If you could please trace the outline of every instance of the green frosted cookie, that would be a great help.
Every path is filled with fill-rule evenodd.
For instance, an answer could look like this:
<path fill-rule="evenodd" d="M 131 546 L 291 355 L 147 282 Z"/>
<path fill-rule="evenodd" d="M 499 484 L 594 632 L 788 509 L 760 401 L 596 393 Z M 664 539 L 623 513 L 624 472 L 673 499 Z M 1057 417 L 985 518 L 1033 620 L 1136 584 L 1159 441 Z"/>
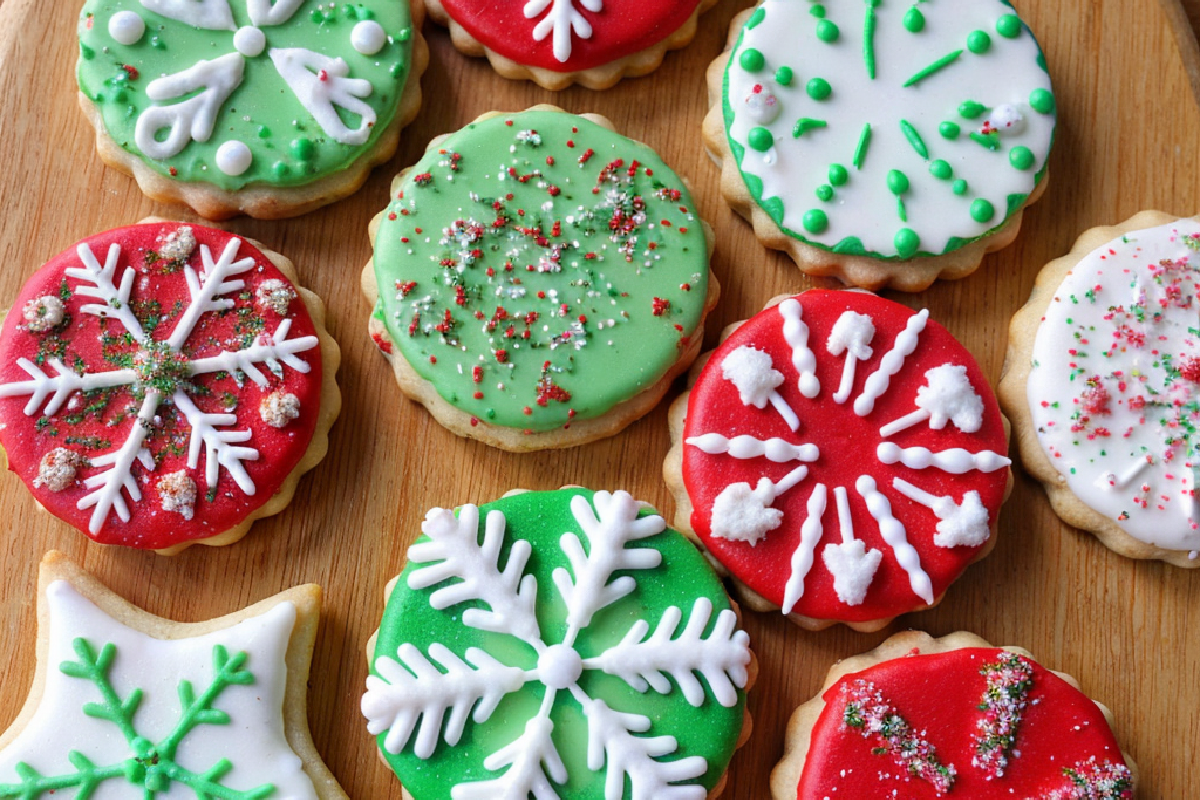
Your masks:
<path fill-rule="evenodd" d="M 429 512 L 389 600 L 375 646 L 362 709 L 385 757 L 414 800 L 490 800 L 505 797 L 704 800 L 723 775 L 739 740 L 752 655 L 721 583 L 696 547 L 628 494 L 566 489 L 513 495 L 490 504 Z"/>

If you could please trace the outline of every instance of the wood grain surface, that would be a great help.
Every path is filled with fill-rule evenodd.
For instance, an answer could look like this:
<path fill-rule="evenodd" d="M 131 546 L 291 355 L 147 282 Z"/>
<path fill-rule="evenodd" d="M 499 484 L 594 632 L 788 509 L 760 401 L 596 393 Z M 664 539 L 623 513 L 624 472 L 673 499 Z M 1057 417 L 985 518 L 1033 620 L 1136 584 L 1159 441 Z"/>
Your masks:
<path fill-rule="evenodd" d="M 14 475 L 0 475 L 0 513 L 8 521 L 0 546 L 0 652 L 11 653 L 0 687 L 0 724 L 16 715 L 33 671 L 34 608 L 30 602 L 38 560 L 49 547 L 66 550 L 120 594 L 155 613 L 189 622 L 228 612 L 301 581 L 324 586 L 325 613 L 314 660 L 309 696 L 311 725 L 317 746 L 351 797 L 400 799 L 400 785 L 378 759 L 357 708 L 366 673 L 364 647 L 380 616 L 384 585 L 398 570 L 427 508 L 491 500 L 513 487 L 546 489 L 569 483 L 629 490 L 668 513 L 674 510 L 659 473 L 667 449 L 666 404 L 616 438 L 576 450 L 517 456 L 455 438 L 397 393 L 390 370 L 364 333 L 368 309 L 358 293 L 358 274 L 369 255 L 366 223 L 383 204 L 393 172 L 415 161 L 432 135 L 452 131 L 486 110 L 518 110 L 541 101 L 609 116 L 623 132 L 649 143 L 693 183 L 700 209 L 717 231 L 714 269 L 725 290 L 709 332 L 710 345 L 723 324 L 752 315 L 771 296 L 810 285 L 786 258 L 765 252 L 718 196 L 718 172 L 702 152 L 698 127 L 707 108 L 702 70 L 722 49 L 729 21 L 748 0 L 723 0 L 706 16 L 694 45 L 668 57 L 661 71 L 603 93 L 573 90 L 556 95 L 496 77 L 486 65 L 455 53 L 444 31 L 427 26 L 432 49 L 424 112 L 406 133 L 398 156 L 351 199 L 300 219 L 278 223 L 235 221 L 224 226 L 292 257 L 305 283 L 327 300 L 330 329 L 343 348 L 344 410 L 332 432 L 329 458 L 305 478 L 291 507 L 230 548 L 195 547 L 174 558 L 98 546 L 38 509 Z M 1200 208 L 1200 120 L 1181 42 L 1193 49 L 1175 0 L 1015 0 L 1046 50 L 1062 115 L 1048 193 L 1029 213 L 1016 245 L 987 259 L 976 275 L 896 300 L 927 308 L 973 351 L 993 381 L 1000 375 L 1008 318 L 1025 300 L 1041 265 L 1066 252 L 1082 229 L 1122 220 L 1147 207 L 1187 216 Z M 1026 646 L 1047 666 L 1074 674 L 1088 693 L 1113 708 L 1118 737 L 1141 765 L 1143 798 L 1196 798 L 1196 754 L 1200 747 L 1200 572 L 1121 559 L 1056 519 L 1039 487 L 1018 470 L 1016 488 L 1001 517 L 999 542 L 992 556 L 969 569 L 937 610 L 901 618 L 890 630 L 914 626 L 938 635 L 965 628 L 995 643 Z M 0 307 L 9 304 L 28 275 L 50 257 L 86 235 L 155 214 L 191 220 L 186 211 L 145 201 L 132 180 L 105 168 L 93 154 L 92 132 L 75 105 L 74 73 L 76 0 L 3 0 L 5 19 L 0 38 Z M 749 615 L 746 622 L 763 669 L 750 701 L 755 734 L 733 763 L 727 798 L 766 799 L 768 774 L 782 750 L 781 735 L 791 710 L 814 693 L 833 661 L 875 647 L 890 631 L 866 636 L 841 628 L 807 634 L 777 616 Z"/>

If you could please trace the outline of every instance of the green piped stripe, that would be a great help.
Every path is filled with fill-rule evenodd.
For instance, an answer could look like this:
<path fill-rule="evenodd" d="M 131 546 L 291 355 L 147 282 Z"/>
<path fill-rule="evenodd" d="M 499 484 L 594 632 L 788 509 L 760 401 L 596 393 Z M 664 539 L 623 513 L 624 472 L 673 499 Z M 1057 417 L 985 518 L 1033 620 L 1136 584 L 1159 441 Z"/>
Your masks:
<path fill-rule="evenodd" d="M 874 40 L 877 21 L 875 9 L 876 0 L 866 0 L 867 6 L 867 11 L 864 29 L 864 55 L 868 77 L 873 81 L 876 77 L 876 68 Z"/>
<path fill-rule="evenodd" d="M 901 120 L 900 125 L 901 129 L 909 143 L 921 158 L 925 160 L 929 160 L 929 154 L 928 147 L 919 133 L 911 123 L 906 120 Z"/>
<path fill-rule="evenodd" d="M 799 138 L 812 130 L 819 129 L 827 127 L 827 121 L 808 118 L 800 118 L 794 126 L 792 133 L 794 138 Z"/>
<path fill-rule="evenodd" d="M 949 54 L 939 59 L 910 77 L 903 85 L 906 88 L 912 87 L 949 66 L 959 59 L 964 51 L 960 49 Z"/>
<path fill-rule="evenodd" d="M 872 135 L 872 129 L 870 123 L 866 123 L 861 133 L 855 152 L 853 161 L 855 168 L 861 170 L 869 147 Z"/>

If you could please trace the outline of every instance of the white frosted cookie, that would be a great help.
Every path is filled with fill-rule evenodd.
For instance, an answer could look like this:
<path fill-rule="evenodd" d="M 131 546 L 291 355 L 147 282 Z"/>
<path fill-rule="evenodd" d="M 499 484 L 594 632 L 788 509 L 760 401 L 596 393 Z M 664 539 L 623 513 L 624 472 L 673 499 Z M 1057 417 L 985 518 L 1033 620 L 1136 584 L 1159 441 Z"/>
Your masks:
<path fill-rule="evenodd" d="M 707 148 L 723 169 L 722 190 L 734 209 L 750 220 L 765 246 L 787 251 L 808 275 L 833 276 L 866 288 L 924 289 L 936 279 L 962 277 L 977 268 L 984 254 L 1008 246 L 1018 233 L 1023 209 L 1042 193 L 1056 124 L 1056 105 L 1042 53 L 1032 33 L 1004 0 L 962 0 L 952 3 L 766 0 L 734 20 L 728 49 L 708 70 L 711 110 L 703 126 Z"/>
<path fill-rule="evenodd" d="M 1044 267 L 1030 300 L 1012 321 L 1005 376 L 999 394 L 1017 429 L 1021 455 L 1028 471 L 1044 483 L 1055 511 L 1069 524 L 1094 532 L 1106 546 L 1127 557 L 1160 559 L 1184 567 L 1200 567 L 1200 517 L 1194 496 L 1200 446 L 1200 340 L 1197 303 L 1200 292 L 1200 221 L 1145 211 L 1119 226 L 1092 229 L 1079 238 L 1070 254 Z"/>

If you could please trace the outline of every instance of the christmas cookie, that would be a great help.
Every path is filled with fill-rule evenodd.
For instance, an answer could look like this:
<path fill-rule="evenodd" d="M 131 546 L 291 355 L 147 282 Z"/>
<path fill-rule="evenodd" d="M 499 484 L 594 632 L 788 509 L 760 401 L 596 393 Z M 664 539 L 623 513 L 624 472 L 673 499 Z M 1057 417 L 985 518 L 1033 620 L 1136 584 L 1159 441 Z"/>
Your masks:
<path fill-rule="evenodd" d="M 1006 0 L 959 0 L 950 3 L 855 1 L 767 0 L 734 19 L 728 50 L 708 70 L 711 110 L 703 126 L 709 154 L 722 166 L 722 191 L 735 210 L 750 220 L 764 245 L 788 252 L 804 272 L 874 289 L 888 286 L 907 291 L 923 290 L 938 278 L 960 278 L 975 270 L 986 253 L 1005 247 L 1017 237 L 1023 210 L 1043 193 L 1056 119 L 1056 102 L 1037 42 Z"/>
<path fill-rule="evenodd" d="M 757 671 L 746 635 L 717 576 L 699 552 L 652 511 L 625 492 L 558 491 L 513 493 L 491 504 L 429 511 L 403 573 L 390 585 L 382 625 L 368 648 L 371 670 L 361 708 L 385 758 L 413 800 L 459 800 L 536 797 L 569 800 L 701 800 L 719 795 L 730 758 L 750 732 L 744 698 Z"/>
<path fill-rule="evenodd" d="M 576 83 L 595 90 L 609 89 L 624 77 L 643 76 L 657 69 L 668 51 L 684 48 L 694 39 L 699 15 L 715 4 L 716 0 L 658 0 L 649 3 L 638 0 L 521 0 L 509 3 L 498 3 L 487 0 L 424 0 L 433 20 L 449 27 L 454 45 L 467 56 L 486 56 L 494 69 L 505 78 L 531 80 L 554 92 Z"/>
<path fill-rule="evenodd" d="M 81 106 L 96 130 L 98 152 L 108 165 L 134 176 L 144 193 L 156 200 L 188 204 L 205 218 L 220 219 L 243 213 L 262 218 L 279 218 L 304 213 L 355 192 L 373 167 L 393 156 L 401 128 L 414 118 L 421 103 L 420 80 L 429 56 L 420 32 L 423 9 L 420 1 L 398 0 L 364 0 L 351 4 L 298 0 L 86 0 L 80 16 L 77 76 Z"/>
<path fill-rule="evenodd" d="M 1121 751 L 1113 733 L 1108 709 L 1085 696 L 1071 677 L 1048 670 L 1019 648 L 996 648 L 970 633 L 957 633 L 938 639 L 910 630 L 891 637 L 874 651 L 843 661 L 830 670 L 820 694 L 797 709 L 789 724 L 785 755 L 771 775 L 773 800 L 828 798 L 932 800 L 936 798 L 1077 800 L 1132 799 L 1137 766 Z"/>
<path fill-rule="evenodd" d="M 612 435 L 653 408 L 700 351 L 705 316 L 715 304 L 719 289 L 707 266 L 712 240 L 684 183 L 650 148 L 616 134 L 604 118 L 575 116 L 545 105 L 514 115 L 487 114 L 455 134 L 434 140 L 424 158 L 394 181 L 391 202 L 369 227 L 375 252 L 363 273 L 363 291 L 373 307 L 370 335 L 393 365 L 400 388 L 452 432 L 512 451 L 574 446 Z"/>
<path fill-rule="evenodd" d="M 963 569 L 992 550 L 998 511 L 1010 487 L 1006 424 L 984 375 L 969 352 L 927 314 L 864 292 L 813 290 L 795 297 L 777 298 L 760 314 L 730 329 L 721 345 L 693 370 L 692 388 L 671 407 L 672 446 L 663 473 L 677 500 L 677 528 L 693 534 L 719 564 L 732 575 L 745 602 L 756 611 L 782 610 L 796 623 L 813 630 L 841 622 L 864 632 L 881 629 L 897 615 L 934 606 Z"/>
<path fill-rule="evenodd" d="M 320 590 L 314 585 L 299 586 L 225 617 L 198 623 L 178 623 L 155 616 L 129 604 L 59 553 L 51 553 L 43 560 L 38 583 L 37 665 L 32 687 L 19 717 L 0 738 L 0 796 L 23 799 L 169 797 L 313 800 L 342 800 L 346 797 L 313 745 L 307 726 L 306 685 L 319 616 Z"/>
<path fill-rule="evenodd" d="M 1054 510 L 1070 525 L 1094 532 L 1106 546 L 1127 557 L 1158 559 L 1183 567 L 1200 567 L 1200 510 L 1195 488 L 1200 471 L 1200 337 L 1196 325 L 1200 307 L 1200 220 L 1145 212 L 1118 226 L 1092 229 L 1079 238 L 1070 254 L 1052 262 L 1041 271 L 1029 303 L 1013 318 L 1005 373 L 1000 386 L 1001 399 L 1015 424 L 1023 465 L 1045 485 Z"/>
<path fill-rule="evenodd" d="M 283 257 L 223 231 L 171 222 L 156 221 L 96 234 L 55 257 L 26 283 L 0 329 L 0 439 L 10 468 L 24 481 L 40 505 L 99 542 L 174 553 L 193 543 L 223 545 L 242 538 L 257 518 L 278 513 L 289 503 L 299 478 L 325 456 L 328 431 L 338 413 L 341 398 L 334 380 L 340 352 L 325 330 L 321 300 L 296 284 L 294 266 Z"/>

